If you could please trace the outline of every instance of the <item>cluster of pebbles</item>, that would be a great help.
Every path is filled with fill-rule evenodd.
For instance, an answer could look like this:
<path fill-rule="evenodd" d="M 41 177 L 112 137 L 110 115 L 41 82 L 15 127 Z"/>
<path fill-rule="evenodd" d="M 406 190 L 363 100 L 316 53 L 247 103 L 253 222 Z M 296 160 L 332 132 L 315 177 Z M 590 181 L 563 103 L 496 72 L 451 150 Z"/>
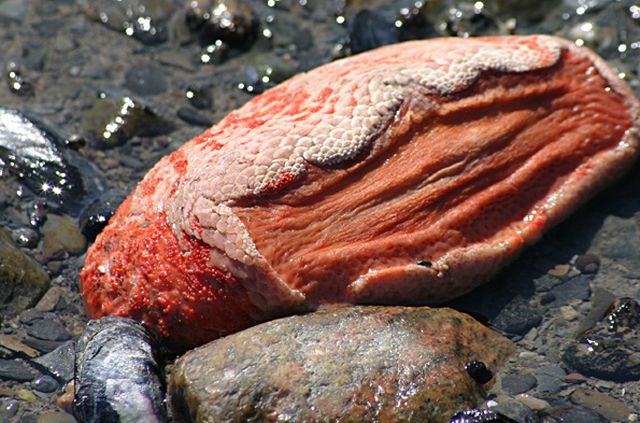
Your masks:
<path fill-rule="evenodd" d="M 126 195 L 156 161 L 253 96 L 295 74 L 339 58 L 395 42 L 430 37 L 544 33 L 560 35 L 592 48 L 611 63 L 639 93 L 640 8 L 630 1 L 598 0 L 531 1 L 275 0 L 0 0 L 0 62 L 3 80 L 0 91 L 0 422 L 72 422 L 66 389 L 73 377 L 76 343 L 87 327 L 77 284 L 86 249 Z M 636 171 L 596 199 L 529 250 L 493 282 L 447 305 L 476 317 L 513 341 L 517 347 L 485 393 L 478 407 L 492 410 L 462 412 L 455 421 L 501 421 L 628 422 L 640 420 L 640 333 L 640 191 L 636 182 L 640 171 Z M 154 375 L 142 397 L 157 398 L 157 393 Z M 148 336 L 136 328 L 123 329 L 132 336 Z M 188 384 L 187 370 L 182 367 L 183 383 Z M 86 332 L 79 346 L 87 349 Z M 94 406 L 92 413 L 109 412 Z"/>

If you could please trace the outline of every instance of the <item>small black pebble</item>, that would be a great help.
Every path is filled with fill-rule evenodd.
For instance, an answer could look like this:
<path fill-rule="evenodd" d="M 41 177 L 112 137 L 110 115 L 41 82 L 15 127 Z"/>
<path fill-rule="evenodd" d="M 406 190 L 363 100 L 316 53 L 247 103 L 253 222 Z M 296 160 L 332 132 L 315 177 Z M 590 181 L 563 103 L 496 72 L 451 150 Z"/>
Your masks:
<path fill-rule="evenodd" d="M 426 267 L 431 267 L 432 265 L 432 263 L 430 261 L 426 260 L 421 260 L 417 262 L 418 265 Z"/>
<path fill-rule="evenodd" d="M 119 193 L 111 192 L 107 192 L 87 206 L 82 212 L 79 217 L 80 228 L 82 233 L 89 241 L 93 241 L 106 225 L 124 199 L 124 195 Z"/>
<path fill-rule="evenodd" d="M 475 360 L 465 364 L 464 367 L 467 372 L 476 382 L 480 384 L 484 384 L 490 381 L 493 376 L 492 372 L 488 369 L 484 363 L 480 361 Z"/>

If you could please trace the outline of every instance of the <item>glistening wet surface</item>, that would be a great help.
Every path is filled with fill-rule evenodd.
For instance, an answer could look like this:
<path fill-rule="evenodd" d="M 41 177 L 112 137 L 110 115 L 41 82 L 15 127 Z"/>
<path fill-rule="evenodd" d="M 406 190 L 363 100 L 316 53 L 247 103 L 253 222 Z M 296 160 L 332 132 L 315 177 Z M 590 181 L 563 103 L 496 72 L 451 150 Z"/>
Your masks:
<path fill-rule="evenodd" d="M 68 343 L 79 336 L 86 324 L 77 285 L 86 247 L 123 198 L 154 163 L 256 94 L 295 74 L 346 55 L 403 40 L 441 36 L 543 33 L 565 36 L 600 53 L 638 93 L 638 54 L 640 46 L 640 9 L 631 1 L 578 0 L 550 1 L 400 1 L 242 0 L 228 2 L 235 32 L 206 13 L 215 2 L 156 0 L 92 1 L 1 0 L 0 5 L 0 63 L 4 80 L 0 86 L 0 125 L 22 125 L 24 134 L 38 128 L 32 147 L 16 149 L 0 128 L 0 222 L 13 242 L 0 241 L 0 260 L 7 265 L 0 290 L 2 330 L 0 337 L 0 421 L 68 421 L 69 415 L 51 414 L 71 374 Z M 507 366 L 505 378 L 493 390 L 490 405 L 517 421 L 539 410 L 557 418 L 569 416 L 580 421 L 632 421 L 640 406 L 640 385 L 631 361 L 619 358 L 637 356 L 637 327 L 609 333 L 615 353 L 602 348 L 607 330 L 598 323 L 616 298 L 616 310 L 629 298 L 640 301 L 640 196 L 637 168 L 553 231 L 493 281 L 452 304 L 487 320 L 522 348 Z M 28 272 L 30 284 L 22 284 L 22 272 Z"/>

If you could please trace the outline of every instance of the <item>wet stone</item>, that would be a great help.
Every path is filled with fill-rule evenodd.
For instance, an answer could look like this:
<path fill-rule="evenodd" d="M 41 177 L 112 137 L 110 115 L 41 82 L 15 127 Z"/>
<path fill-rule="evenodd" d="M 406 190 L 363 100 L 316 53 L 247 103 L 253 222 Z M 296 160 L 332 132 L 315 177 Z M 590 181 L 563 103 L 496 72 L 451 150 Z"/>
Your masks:
<path fill-rule="evenodd" d="M 157 95 L 166 92 L 168 87 L 168 83 L 163 69 L 153 64 L 149 64 L 145 65 L 140 65 L 132 67 L 126 74 L 124 86 L 136 94 L 144 96 L 151 95 Z"/>
<path fill-rule="evenodd" d="M 32 388 L 40 392 L 46 393 L 50 393 L 54 392 L 58 389 L 59 385 L 55 379 L 47 375 L 43 375 L 32 381 Z"/>
<path fill-rule="evenodd" d="M 151 45 L 161 43 L 168 39 L 168 30 L 167 25 L 174 8 L 173 0 L 79 0 L 84 14 L 114 30 L 136 39 L 145 44 Z"/>
<path fill-rule="evenodd" d="M 39 235 L 36 231 L 31 228 L 25 227 L 21 227 L 23 228 L 18 228 L 12 231 L 12 238 L 18 247 L 32 248 L 36 247 L 38 243 L 39 239 Z"/>
<path fill-rule="evenodd" d="M 60 205 L 72 208 L 78 204 L 86 193 L 75 156 L 63 150 L 60 138 L 42 125 L 15 110 L 0 107 L 0 174 L 5 170 L 32 191 L 34 195 Z"/>
<path fill-rule="evenodd" d="M 517 297 L 502 310 L 492 322 L 496 328 L 509 334 L 518 335 L 524 335 L 533 327 L 537 326 L 542 321 L 542 311 L 521 297 Z"/>
<path fill-rule="evenodd" d="M 484 363 L 479 361 L 472 361 L 468 363 L 465 363 L 464 368 L 475 381 L 480 384 L 484 384 L 490 381 L 493 376 L 492 372 L 488 369 Z"/>
<path fill-rule="evenodd" d="M 525 405 L 509 396 L 503 394 L 491 399 L 492 403 L 490 409 L 507 417 L 517 422 L 521 422 L 525 421 L 525 418 L 531 415 L 532 411 Z"/>
<path fill-rule="evenodd" d="M 198 61 L 203 64 L 221 64 L 226 61 L 229 56 L 230 47 L 227 43 L 220 40 L 217 40 L 212 43 L 208 45 L 204 46 L 198 57 Z"/>
<path fill-rule="evenodd" d="M 30 337 L 24 338 L 24 343 L 30 347 L 35 349 L 41 353 L 45 354 L 53 351 L 61 345 L 61 342 L 57 341 L 44 340 L 36 338 Z"/>
<path fill-rule="evenodd" d="M 29 222 L 33 227 L 38 227 L 42 225 L 46 221 L 48 210 L 48 206 L 46 202 L 41 200 L 39 200 L 31 203 L 27 209 L 27 214 Z"/>
<path fill-rule="evenodd" d="M 553 422 L 576 423 L 606 423 L 609 421 L 601 415 L 588 408 L 562 400 L 553 398 L 549 398 L 549 404 L 543 412 L 536 412 L 534 417 L 538 420 L 533 420 L 533 422 L 539 422 L 543 423 L 549 421 Z"/>
<path fill-rule="evenodd" d="M 63 291 L 61 287 L 55 286 L 49 289 L 36 305 L 35 308 L 36 310 L 44 312 L 50 312 L 56 310 L 57 306 L 61 303 L 62 299 Z"/>
<path fill-rule="evenodd" d="M 117 192 L 110 191 L 103 194 L 87 206 L 82 212 L 79 217 L 79 222 L 80 230 L 89 242 L 93 241 L 106 225 L 124 199 L 125 195 Z"/>
<path fill-rule="evenodd" d="M 392 22 L 387 21 L 385 18 L 372 11 L 364 9 L 358 12 L 353 18 L 349 24 L 349 36 L 352 55 L 386 45 L 396 43 L 400 40 L 396 29 Z"/>
<path fill-rule="evenodd" d="M 640 330 L 640 304 L 634 300 L 629 298 L 617 300 L 611 312 L 591 329 L 583 333 L 580 340 L 567 348 L 562 355 L 562 359 L 568 366 L 576 371 L 585 375 L 618 382 L 640 380 Z"/>
<path fill-rule="evenodd" d="M 11 91 L 15 94 L 22 96 L 34 96 L 34 88 L 33 84 L 26 79 L 23 75 L 23 71 L 19 65 L 15 62 L 11 62 L 6 66 L 5 78 L 8 86 Z"/>
<path fill-rule="evenodd" d="M 239 88 L 251 94 L 259 94 L 292 76 L 296 70 L 295 64 L 290 61 L 271 54 L 256 54 L 251 61 L 245 68 L 245 80 L 237 85 Z"/>
<path fill-rule="evenodd" d="M 557 286 L 550 291 L 555 296 L 555 300 L 548 305 L 551 307 L 559 307 L 567 304 L 573 300 L 585 300 L 589 299 L 591 292 L 590 283 L 591 277 L 583 275 L 579 275 Z"/>
<path fill-rule="evenodd" d="M 77 421 L 72 415 L 65 412 L 54 411 L 52 412 L 47 412 L 42 414 L 37 417 L 36 423 L 74 423 Z"/>
<path fill-rule="evenodd" d="M 509 374 L 511 375 L 506 375 L 502 378 L 501 383 L 502 389 L 506 392 L 512 395 L 515 395 L 527 392 L 535 387 L 537 383 L 536 377 L 529 375 L 523 375 Z"/>
<path fill-rule="evenodd" d="M 213 105 L 213 100 L 210 87 L 189 86 L 185 92 L 185 96 L 190 105 L 198 109 L 210 109 Z"/>
<path fill-rule="evenodd" d="M 39 264 L 18 249 L 11 239 L 10 235 L 2 228 L 0 228 L 0 282 L 0 315 L 7 316 L 13 316 L 34 305 L 49 288 L 49 277 Z"/>
<path fill-rule="evenodd" d="M 571 393 L 571 400 L 576 403 L 581 405 L 600 414 L 611 421 L 622 421 L 627 419 L 631 411 L 624 403 L 604 393 L 581 388 L 580 388 Z"/>
<path fill-rule="evenodd" d="M 404 421 L 410 417 L 418 421 L 448 421 L 456 412 L 476 406 L 484 389 L 464 370 L 464 363 L 480 361 L 493 370 L 511 350 L 511 343 L 471 318 L 447 308 L 363 307 L 334 306 L 324 308 L 314 313 L 274 320 L 217 340 L 186 354 L 177 361 L 170 378 L 170 396 L 179 418 L 189 415 L 194 422 L 206 417 L 212 421 L 240 421 L 250 418 L 260 419 L 276 415 L 285 415 L 293 421 L 345 420 L 368 421 L 373 420 Z M 455 350 L 449 347 L 453 341 L 458 346 Z"/>
<path fill-rule="evenodd" d="M 536 292 L 548 292 L 558 285 L 562 283 L 562 280 L 556 277 L 546 274 L 534 280 L 534 284 Z"/>
<path fill-rule="evenodd" d="M 55 341 L 65 341 L 70 339 L 71 335 L 62 323 L 58 320 L 47 318 L 48 319 L 37 320 L 26 329 L 28 335 L 42 340 Z"/>
<path fill-rule="evenodd" d="M 83 253 L 86 247 L 86 240 L 80 230 L 74 219 L 66 215 L 49 214 L 41 229 L 43 240 L 43 249 L 42 254 L 45 259 L 63 258 L 67 255 L 77 255 Z"/>
<path fill-rule="evenodd" d="M 74 414 L 82 421 L 153 421 L 164 422 L 168 419 L 164 401 L 162 367 L 159 362 L 154 339 L 142 325 L 130 319 L 115 317 L 108 317 L 90 321 L 76 346 L 76 372 L 74 382 L 75 395 L 74 404 Z"/>
<path fill-rule="evenodd" d="M 450 423 L 515 423 L 515 421 L 499 413 L 499 412 L 487 409 L 468 409 L 457 413 L 451 418 Z"/>
<path fill-rule="evenodd" d="M 578 256 L 575 262 L 575 266 L 581 273 L 586 274 L 594 274 L 598 272 L 600 265 L 600 259 L 597 255 L 591 254 L 586 254 Z"/>
<path fill-rule="evenodd" d="M 0 380 L 8 380 L 22 382 L 27 382 L 33 380 L 35 377 L 34 373 L 30 367 L 20 361 L 16 360 L 8 360 L 0 359 Z"/>
<path fill-rule="evenodd" d="M 243 49 L 249 48 L 256 40 L 259 27 L 259 22 L 255 13 L 248 4 L 241 0 L 197 0 L 190 2 L 186 17 L 187 26 L 196 34 L 201 45 L 205 46 L 213 44 L 218 40 L 225 42 L 234 48 Z"/>
<path fill-rule="evenodd" d="M 196 110 L 190 107 L 180 107 L 177 111 L 177 116 L 185 122 L 189 124 L 198 126 L 207 127 L 211 126 L 213 124 L 212 119 L 200 113 Z"/>
<path fill-rule="evenodd" d="M 73 378 L 74 370 L 75 341 L 69 341 L 59 346 L 52 351 L 33 360 L 33 362 L 45 369 L 62 384 L 69 382 Z"/>
<path fill-rule="evenodd" d="M 148 106 L 140 101 L 127 96 L 119 98 L 112 98 L 102 92 L 90 108 L 83 113 L 82 120 L 82 126 L 84 131 L 93 142 L 96 147 L 109 148 L 121 145 L 134 136 L 154 136 L 169 133 L 174 129 L 173 124 L 161 117 Z"/>
<path fill-rule="evenodd" d="M 10 418 L 16 415 L 20 408 L 18 401 L 12 400 L 6 400 L 1 403 L 0 410 L 0 418 Z"/>

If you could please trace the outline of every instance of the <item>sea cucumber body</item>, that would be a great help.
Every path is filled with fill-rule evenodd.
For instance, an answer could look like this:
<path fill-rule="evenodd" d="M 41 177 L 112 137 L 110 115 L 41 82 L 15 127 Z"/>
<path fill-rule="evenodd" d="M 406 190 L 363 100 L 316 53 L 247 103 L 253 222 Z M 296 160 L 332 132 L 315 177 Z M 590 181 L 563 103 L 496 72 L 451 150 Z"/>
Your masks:
<path fill-rule="evenodd" d="M 257 97 L 161 161 L 148 174 L 121 207 L 90 250 L 80 279 L 86 308 L 91 318 L 111 314 L 134 317 L 152 327 L 175 346 L 193 346 L 280 315 L 311 309 L 327 302 L 380 303 L 437 303 L 455 297 L 484 282 L 542 234 L 629 167 L 637 155 L 637 100 L 615 72 L 595 54 L 556 37 L 533 36 L 427 40 L 394 45 L 335 62 L 295 77 Z"/>

